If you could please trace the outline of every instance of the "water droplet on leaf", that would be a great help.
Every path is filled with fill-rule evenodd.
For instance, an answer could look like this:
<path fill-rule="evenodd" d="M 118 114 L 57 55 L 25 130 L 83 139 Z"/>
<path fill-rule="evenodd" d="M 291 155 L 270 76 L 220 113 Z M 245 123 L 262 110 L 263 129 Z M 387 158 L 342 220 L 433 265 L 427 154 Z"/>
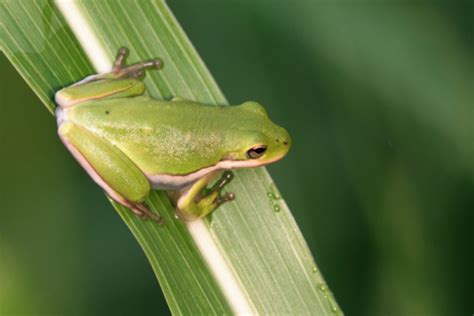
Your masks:
<path fill-rule="evenodd" d="M 319 290 L 324 293 L 326 293 L 328 289 L 326 285 L 322 283 L 321 282 L 318 286 Z"/>

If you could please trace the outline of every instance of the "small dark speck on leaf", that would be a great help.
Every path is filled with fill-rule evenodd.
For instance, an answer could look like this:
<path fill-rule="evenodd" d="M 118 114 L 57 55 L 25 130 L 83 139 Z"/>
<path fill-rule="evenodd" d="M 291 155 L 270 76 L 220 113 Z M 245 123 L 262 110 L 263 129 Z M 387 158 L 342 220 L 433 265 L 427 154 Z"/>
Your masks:
<path fill-rule="evenodd" d="M 110 113 L 107 109 L 105 112 L 106 115 L 110 114 Z"/>

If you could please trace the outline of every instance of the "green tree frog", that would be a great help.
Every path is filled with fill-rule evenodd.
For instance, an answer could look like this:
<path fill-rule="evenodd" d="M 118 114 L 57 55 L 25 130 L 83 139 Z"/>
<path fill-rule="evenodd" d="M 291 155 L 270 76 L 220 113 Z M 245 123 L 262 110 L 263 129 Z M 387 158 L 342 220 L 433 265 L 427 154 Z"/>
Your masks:
<path fill-rule="evenodd" d="M 214 106 L 174 97 L 171 101 L 158 100 L 142 95 L 145 89 L 142 79 L 146 68 L 161 68 L 162 64 L 159 59 L 124 67 L 127 49 L 121 48 L 110 73 L 93 75 L 55 93 L 55 100 L 58 105 L 56 112 L 59 136 L 67 148 L 92 178 L 112 199 L 129 208 L 140 217 L 149 218 L 163 223 L 162 217 L 148 209 L 144 201 L 152 189 L 167 190 L 174 199 L 178 216 L 188 221 L 203 217 L 215 210 L 219 205 L 234 198 L 232 193 L 221 194 L 221 190 L 233 178 L 229 169 L 256 167 L 274 162 L 285 156 L 290 148 L 291 140 L 286 130 L 270 121 L 263 107 L 255 102 L 246 102 L 237 106 Z M 219 180 L 214 181 L 219 171 L 225 171 Z M 216 182 L 208 189 L 211 182 Z"/>

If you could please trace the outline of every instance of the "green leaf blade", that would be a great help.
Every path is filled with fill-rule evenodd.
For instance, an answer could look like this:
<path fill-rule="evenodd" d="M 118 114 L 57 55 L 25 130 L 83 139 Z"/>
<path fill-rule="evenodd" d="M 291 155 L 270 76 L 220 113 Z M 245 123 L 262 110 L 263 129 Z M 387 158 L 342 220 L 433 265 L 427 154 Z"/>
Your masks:
<path fill-rule="evenodd" d="M 207 223 L 207 228 L 254 312 L 261 314 L 305 314 L 329 315 L 341 312 L 325 283 L 292 216 L 283 200 L 274 196 L 279 194 L 266 170 L 260 169 L 239 171 L 227 190 L 237 193 L 237 200 L 220 208 Z M 81 12 L 112 59 L 119 46 L 126 46 L 130 51 L 129 63 L 160 56 L 166 63 L 161 72 L 149 72 L 145 81 L 148 93 L 157 98 L 167 98 L 178 96 L 211 104 L 225 104 L 226 100 L 196 52 L 164 2 L 160 1 L 141 2 L 129 1 L 89 1 L 78 2 Z M 164 192 L 153 192 L 147 202 L 151 208 L 164 216 L 168 224 L 163 229 L 153 223 L 140 220 L 120 205 L 113 203 L 145 252 L 162 287 L 171 311 L 175 314 L 228 314 L 235 312 L 223 290 L 224 285 L 216 280 L 212 262 L 207 261 L 196 244 L 196 239 L 182 222 L 174 218 L 174 210 Z M 31 3 L 2 2 L 2 47 L 9 58 L 52 113 L 54 109 L 52 98 L 56 90 L 95 72 L 80 45 L 57 9 L 48 0 Z M 23 42 L 45 43 L 43 48 L 15 43 L 20 37 Z M 12 16 L 23 16 L 35 23 L 20 23 Z M 40 27 L 41 23 L 49 25 L 53 35 Z M 33 49 L 34 56 L 26 53 L 24 49 Z"/>
<path fill-rule="evenodd" d="M 204 315 L 209 314 L 229 314 L 231 310 L 209 271 L 204 265 L 202 259 L 185 227 L 173 217 L 173 209 L 166 196 L 163 192 L 153 192 L 148 202 L 152 208 L 157 208 L 167 221 L 166 229 L 159 227 L 154 222 L 137 220 L 136 216 L 123 206 L 111 201 L 141 246 L 148 258 L 164 292 L 171 311 L 175 314 L 189 315 L 194 314 Z M 169 210 L 167 213 L 162 210 Z"/>
<path fill-rule="evenodd" d="M 2 49 L 22 76 L 46 106 L 50 112 L 54 112 L 55 105 L 53 101 L 54 92 L 63 87 L 68 85 L 94 71 L 84 54 L 80 45 L 74 40 L 74 36 L 69 28 L 64 28 L 65 22 L 61 14 L 55 14 L 55 9 L 52 3 L 48 1 L 33 1 L 29 3 L 18 1 L 5 1 L 1 3 L 2 9 L 0 13 L 2 24 L 0 40 Z M 59 61 L 68 67 L 50 67 Z"/>

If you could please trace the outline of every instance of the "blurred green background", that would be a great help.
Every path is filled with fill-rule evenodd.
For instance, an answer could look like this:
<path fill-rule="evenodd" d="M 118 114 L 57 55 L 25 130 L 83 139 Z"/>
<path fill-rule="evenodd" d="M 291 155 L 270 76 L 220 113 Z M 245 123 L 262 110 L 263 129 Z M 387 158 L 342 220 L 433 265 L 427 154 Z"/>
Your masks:
<path fill-rule="evenodd" d="M 346 315 L 470 315 L 474 310 L 473 274 L 474 144 L 474 6 L 472 1 L 359 2 L 242 0 L 238 1 L 201 0 L 194 1 L 174 0 L 169 4 L 231 103 L 253 99 L 265 104 L 272 118 L 290 131 L 294 144 L 289 156 L 269 169 L 296 218 L 321 270 Z M 2 54 L 0 58 L 1 79 L 0 102 L 1 181 L 0 186 L 0 315 L 57 315 L 164 314 L 169 313 L 152 271 L 138 245 L 103 195 L 63 147 L 56 135 L 54 120 Z"/>

